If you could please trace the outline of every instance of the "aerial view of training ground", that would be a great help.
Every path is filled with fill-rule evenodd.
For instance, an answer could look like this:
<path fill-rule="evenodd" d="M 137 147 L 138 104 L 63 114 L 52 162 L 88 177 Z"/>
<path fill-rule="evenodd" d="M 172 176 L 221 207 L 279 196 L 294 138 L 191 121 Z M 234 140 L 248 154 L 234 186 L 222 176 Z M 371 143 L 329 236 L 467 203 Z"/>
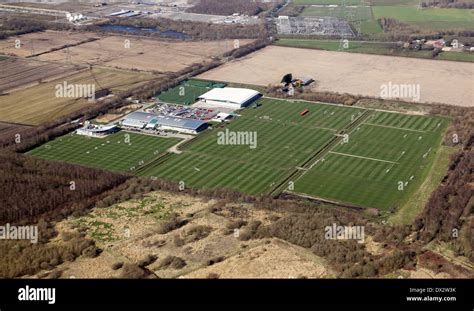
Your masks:
<path fill-rule="evenodd" d="M 467 302 L 474 277 L 474 0 L 176 0 L 0 1 L 0 285 L 16 295 L 5 300 L 6 304 L 45 302 L 51 305 L 67 301 L 67 292 L 92 286 L 100 279 L 114 280 L 112 293 L 93 293 L 86 299 L 135 303 L 144 291 L 168 293 L 176 283 L 196 295 L 207 288 L 222 300 L 238 287 L 215 279 L 243 279 L 248 297 L 258 297 L 255 279 L 272 279 L 268 289 L 290 301 L 290 292 L 319 291 L 326 303 L 339 303 L 331 292 L 348 279 L 371 279 L 353 293 L 347 303 L 369 299 L 359 290 L 371 291 L 370 303 L 442 302 L 445 307 Z M 149 285 L 121 283 L 131 279 L 154 279 Z M 68 279 L 61 298 L 58 279 Z M 188 283 L 185 279 L 210 280 L 206 284 Z M 152 294 L 142 302 L 156 303 Z M 277 281 L 294 278 L 294 285 Z"/>

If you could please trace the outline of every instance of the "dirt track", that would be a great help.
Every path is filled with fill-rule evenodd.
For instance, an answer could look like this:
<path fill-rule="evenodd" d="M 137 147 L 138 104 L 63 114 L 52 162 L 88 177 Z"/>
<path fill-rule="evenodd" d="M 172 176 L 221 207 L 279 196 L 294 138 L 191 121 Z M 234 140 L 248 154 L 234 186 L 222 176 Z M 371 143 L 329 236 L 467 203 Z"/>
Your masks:
<path fill-rule="evenodd" d="M 474 107 L 474 64 L 470 63 L 433 60 L 337 52 L 270 46 L 246 57 L 200 75 L 200 78 L 266 86 L 279 83 L 283 75 L 287 73 L 292 73 L 294 77 L 313 77 L 317 82 L 316 90 L 356 94 L 368 96 L 380 97 L 381 86 L 390 82 L 394 84 L 420 84 L 420 102 L 434 102 L 462 106 Z"/>

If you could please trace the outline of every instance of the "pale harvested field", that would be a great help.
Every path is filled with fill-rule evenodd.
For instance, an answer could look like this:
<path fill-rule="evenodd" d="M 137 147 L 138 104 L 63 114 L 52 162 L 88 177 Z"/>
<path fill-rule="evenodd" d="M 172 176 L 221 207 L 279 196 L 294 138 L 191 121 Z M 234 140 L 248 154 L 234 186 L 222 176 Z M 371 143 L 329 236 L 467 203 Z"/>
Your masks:
<path fill-rule="evenodd" d="M 0 40 L 0 54 L 15 55 L 15 56 L 26 57 L 35 54 L 43 53 L 55 49 L 60 48 L 68 44 L 76 44 L 92 38 L 99 38 L 96 34 L 90 33 L 86 33 L 59 31 L 48 31 L 33 33 L 17 36 L 10 37 L 4 40 Z M 15 48 L 15 44 L 16 40 L 20 40 L 21 44 L 21 48 Z"/>
<path fill-rule="evenodd" d="M 94 64 L 125 69 L 134 69 L 147 71 L 170 72 L 178 71 L 190 65 L 208 60 L 212 57 L 233 49 L 234 44 L 234 40 L 220 41 L 185 42 L 177 41 L 163 41 L 133 37 L 117 36 L 111 36 L 92 42 L 85 43 L 74 47 L 69 48 L 70 61 L 74 64 Z M 45 60 L 61 61 L 66 59 L 66 50 L 61 50 L 39 56 L 40 59 Z M 254 40 L 240 40 L 241 46 L 252 42 Z M 130 41 L 130 47 L 126 48 L 126 40 Z"/>
<path fill-rule="evenodd" d="M 239 60 L 234 61 L 198 76 L 204 79 L 243 83 L 265 86 L 269 84 L 278 84 L 284 74 L 292 73 L 294 77 L 311 76 L 317 81 L 316 90 L 355 94 L 367 96 L 380 97 L 381 86 L 390 82 L 394 84 L 420 84 L 420 102 L 434 102 L 460 106 L 474 107 L 474 64 L 444 61 L 348 53 L 270 46 Z"/>
<path fill-rule="evenodd" d="M 0 73 L 0 92 L 8 93 L 49 81 L 76 73 L 76 72 L 82 68 L 78 66 L 72 66 L 48 63 L 18 58 L 11 58 L 1 62 L 2 70 Z M 84 70 L 86 67 L 82 67 Z"/>
<path fill-rule="evenodd" d="M 66 77 L 61 78 L 2 96 L 0 102 L 0 121 L 21 123 L 32 125 L 37 125 L 71 113 L 94 103 L 84 99 L 56 97 L 56 85 L 65 83 L 69 84 L 94 84 L 97 91 L 103 88 L 110 88 L 112 92 L 124 90 L 133 87 L 151 79 L 157 76 L 147 73 L 141 73 L 129 72 L 111 69 L 96 68 L 91 72 L 88 70 Z"/>

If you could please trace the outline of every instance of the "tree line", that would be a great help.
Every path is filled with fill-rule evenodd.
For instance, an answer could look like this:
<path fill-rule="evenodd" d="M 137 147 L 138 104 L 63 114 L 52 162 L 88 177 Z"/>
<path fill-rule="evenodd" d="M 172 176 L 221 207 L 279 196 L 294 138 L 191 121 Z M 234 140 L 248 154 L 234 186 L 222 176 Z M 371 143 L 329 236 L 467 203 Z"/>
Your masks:
<path fill-rule="evenodd" d="M 263 38 L 267 37 L 267 32 L 264 24 L 262 23 L 248 25 L 234 24 L 224 25 L 205 22 L 189 21 L 185 21 L 162 18 L 153 19 L 149 18 L 135 18 L 131 19 L 115 18 L 109 18 L 105 23 L 88 26 L 83 30 L 100 33 L 115 32 L 119 33 L 124 32 L 119 30 L 115 31 L 103 30 L 100 26 L 105 24 L 116 25 L 131 26 L 143 28 L 157 28 L 161 30 L 171 30 L 185 34 L 189 40 L 212 40 L 235 39 L 248 39 Z M 147 32 L 139 35 L 154 37 L 164 37 L 158 32 Z"/>
<path fill-rule="evenodd" d="M 38 220 L 38 217 L 47 214 L 53 214 L 66 215 L 76 209 L 82 209 L 93 206 L 96 197 L 124 182 L 128 177 L 123 175 L 85 167 L 54 161 L 48 161 L 9 152 L 3 150 L 0 154 L 0 223 L 17 222 L 30 222 Z"/>
<path fill-rule="evenodd" d="M 0 39 L 5 39 L 11 36 L 21 35 L 24 34 L 43 31 L 48 29 L 53 30 L 73 30 L 74 26 L 69 24 L 63 23 L 57 23 L 49 21 L 36 20 L 24 17 L 12 16 L 14 17 L 7 16 L 4 18 L 0 18 Z"/>
<path fill-rule="evenodd" d="M 207 22 L 185 21 L 162 18 L 155 19 L 139 17 L 131 19 L 115 18 L 110 18 L 103 22 L 98 24 L 90 25 L 80 28 L 68 23 L 58 23 L 47 21 L 34 20 L 24 17 L 8 17 L 1 19 L 0 32 L 0 39 L 4 39 L 11 36 L 47 30 L 67 31 L 76 30 L 74 31 L 95 32 L 100 34 L 111 33 L 109 32 L 123 33 L 123 31 L 104 30 L 99 26 L 108 24 L 113 25 L 117 25 L 132 26 L 144 28 L 157 28 L 161 30 L 171 30 L 186 34 L 188 40 L 211 40 L 234 39 L 249 39 L 264 38 L 268 36 L 264 23 L 259 23 L 246 25 L 240 24 L 215 24 Z M 139 36 L 164 37 L 158 32 L 143 32 Z"/>
<path fill-rule="evenodd" d="M 424 8 L 430 7 L 447 8 L 468 9 L 473 9 L 474 7 L 474 2 L 470 1 L 462 0 L 431 0 L 427 1 L 423 1 L 420 5 Z"/>
<path fill-rule="evenodd" d="M 45 30 L 47 28 L 41 22 L 37 22 L 30 20 L 14 18 L 7 18 L 2 20 L 2 24 L 0 26 L 0 40 L 8 38 L 9 36 L 20 35 L 29 33 L 33 32 L 37 32 Z"/>
<path fill-rule="evenodd" d="M 295 89 L 294 95 L 290 95 L 286 93 L 281 90 L 281 86 L 275 85 L 268 85 L 266 91 L 267 95 L 272 97 L 283 98 L 288 98 L 304 100 L 311 101 L 317 101 L 338 104 L 348 105 L 350 106 L 355 104 L 361 97 L 356 95 L 348 94 L 347 93 L 341 94 L 336 92 L 318 91 L 313 91 L 309 89 L 305 88 L 301 88 Z"/>
<path fill-rule="evenodd" d="M 208 14 L 213 15 L 223 15 L 227 16 L 236 13 L 252 16 L 256 15 L 271 8 L 271 2 L 256 1 L 240 0 L 226 1 L 216 0 L 200 0 L 197 4 L 190 8 L 185 11 L 192 13 Z"/>
<path fill-rule="evenodd" d="M 453 155 L 451 161 L 448 172 L 441 184 L 431 195 L 429 200 L 422 213 L 416 220 L 414 225 L 416 230 L 420 231 L 420 239 L 427 243 L 435 239 L 452 243 L 457 254 L 466 256 L 472 261 L 474 261 L 474 241 L 472 240 L 473 226 L 473 205 L 472 205 L 474 174 L 474 152 L 473 148 L 474 138 L 472 134 L 469 140 L 463 150 Z"/>

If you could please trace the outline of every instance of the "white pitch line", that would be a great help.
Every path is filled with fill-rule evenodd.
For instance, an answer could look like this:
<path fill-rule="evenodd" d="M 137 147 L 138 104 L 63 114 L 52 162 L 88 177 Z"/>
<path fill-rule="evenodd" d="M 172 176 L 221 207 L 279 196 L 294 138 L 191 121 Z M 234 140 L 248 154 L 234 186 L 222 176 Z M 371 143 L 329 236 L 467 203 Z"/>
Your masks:
<path fill-rule="evenodd" d="M 403 128 L 391 126 L 382 125 L 370 123 L 364 123 L 362 124 L 373 126 L 386 128 L 393 129 L 403 130 L 408 131 L 422 133 L 427 133 L 427 131 L 417 130 L 405 128 Z"/>
<path fill-rule="evenodd" d="M 329 153 L 330 153 L 343 156 L 355 157 L 358 158 L 371 160 L 376 161 L 388 163 L 394 164 L 398 164 L 398 162 L 396 162 L 385 160 L 360 156 L 349 154 L 342 153 L 330 151 Z"/>

